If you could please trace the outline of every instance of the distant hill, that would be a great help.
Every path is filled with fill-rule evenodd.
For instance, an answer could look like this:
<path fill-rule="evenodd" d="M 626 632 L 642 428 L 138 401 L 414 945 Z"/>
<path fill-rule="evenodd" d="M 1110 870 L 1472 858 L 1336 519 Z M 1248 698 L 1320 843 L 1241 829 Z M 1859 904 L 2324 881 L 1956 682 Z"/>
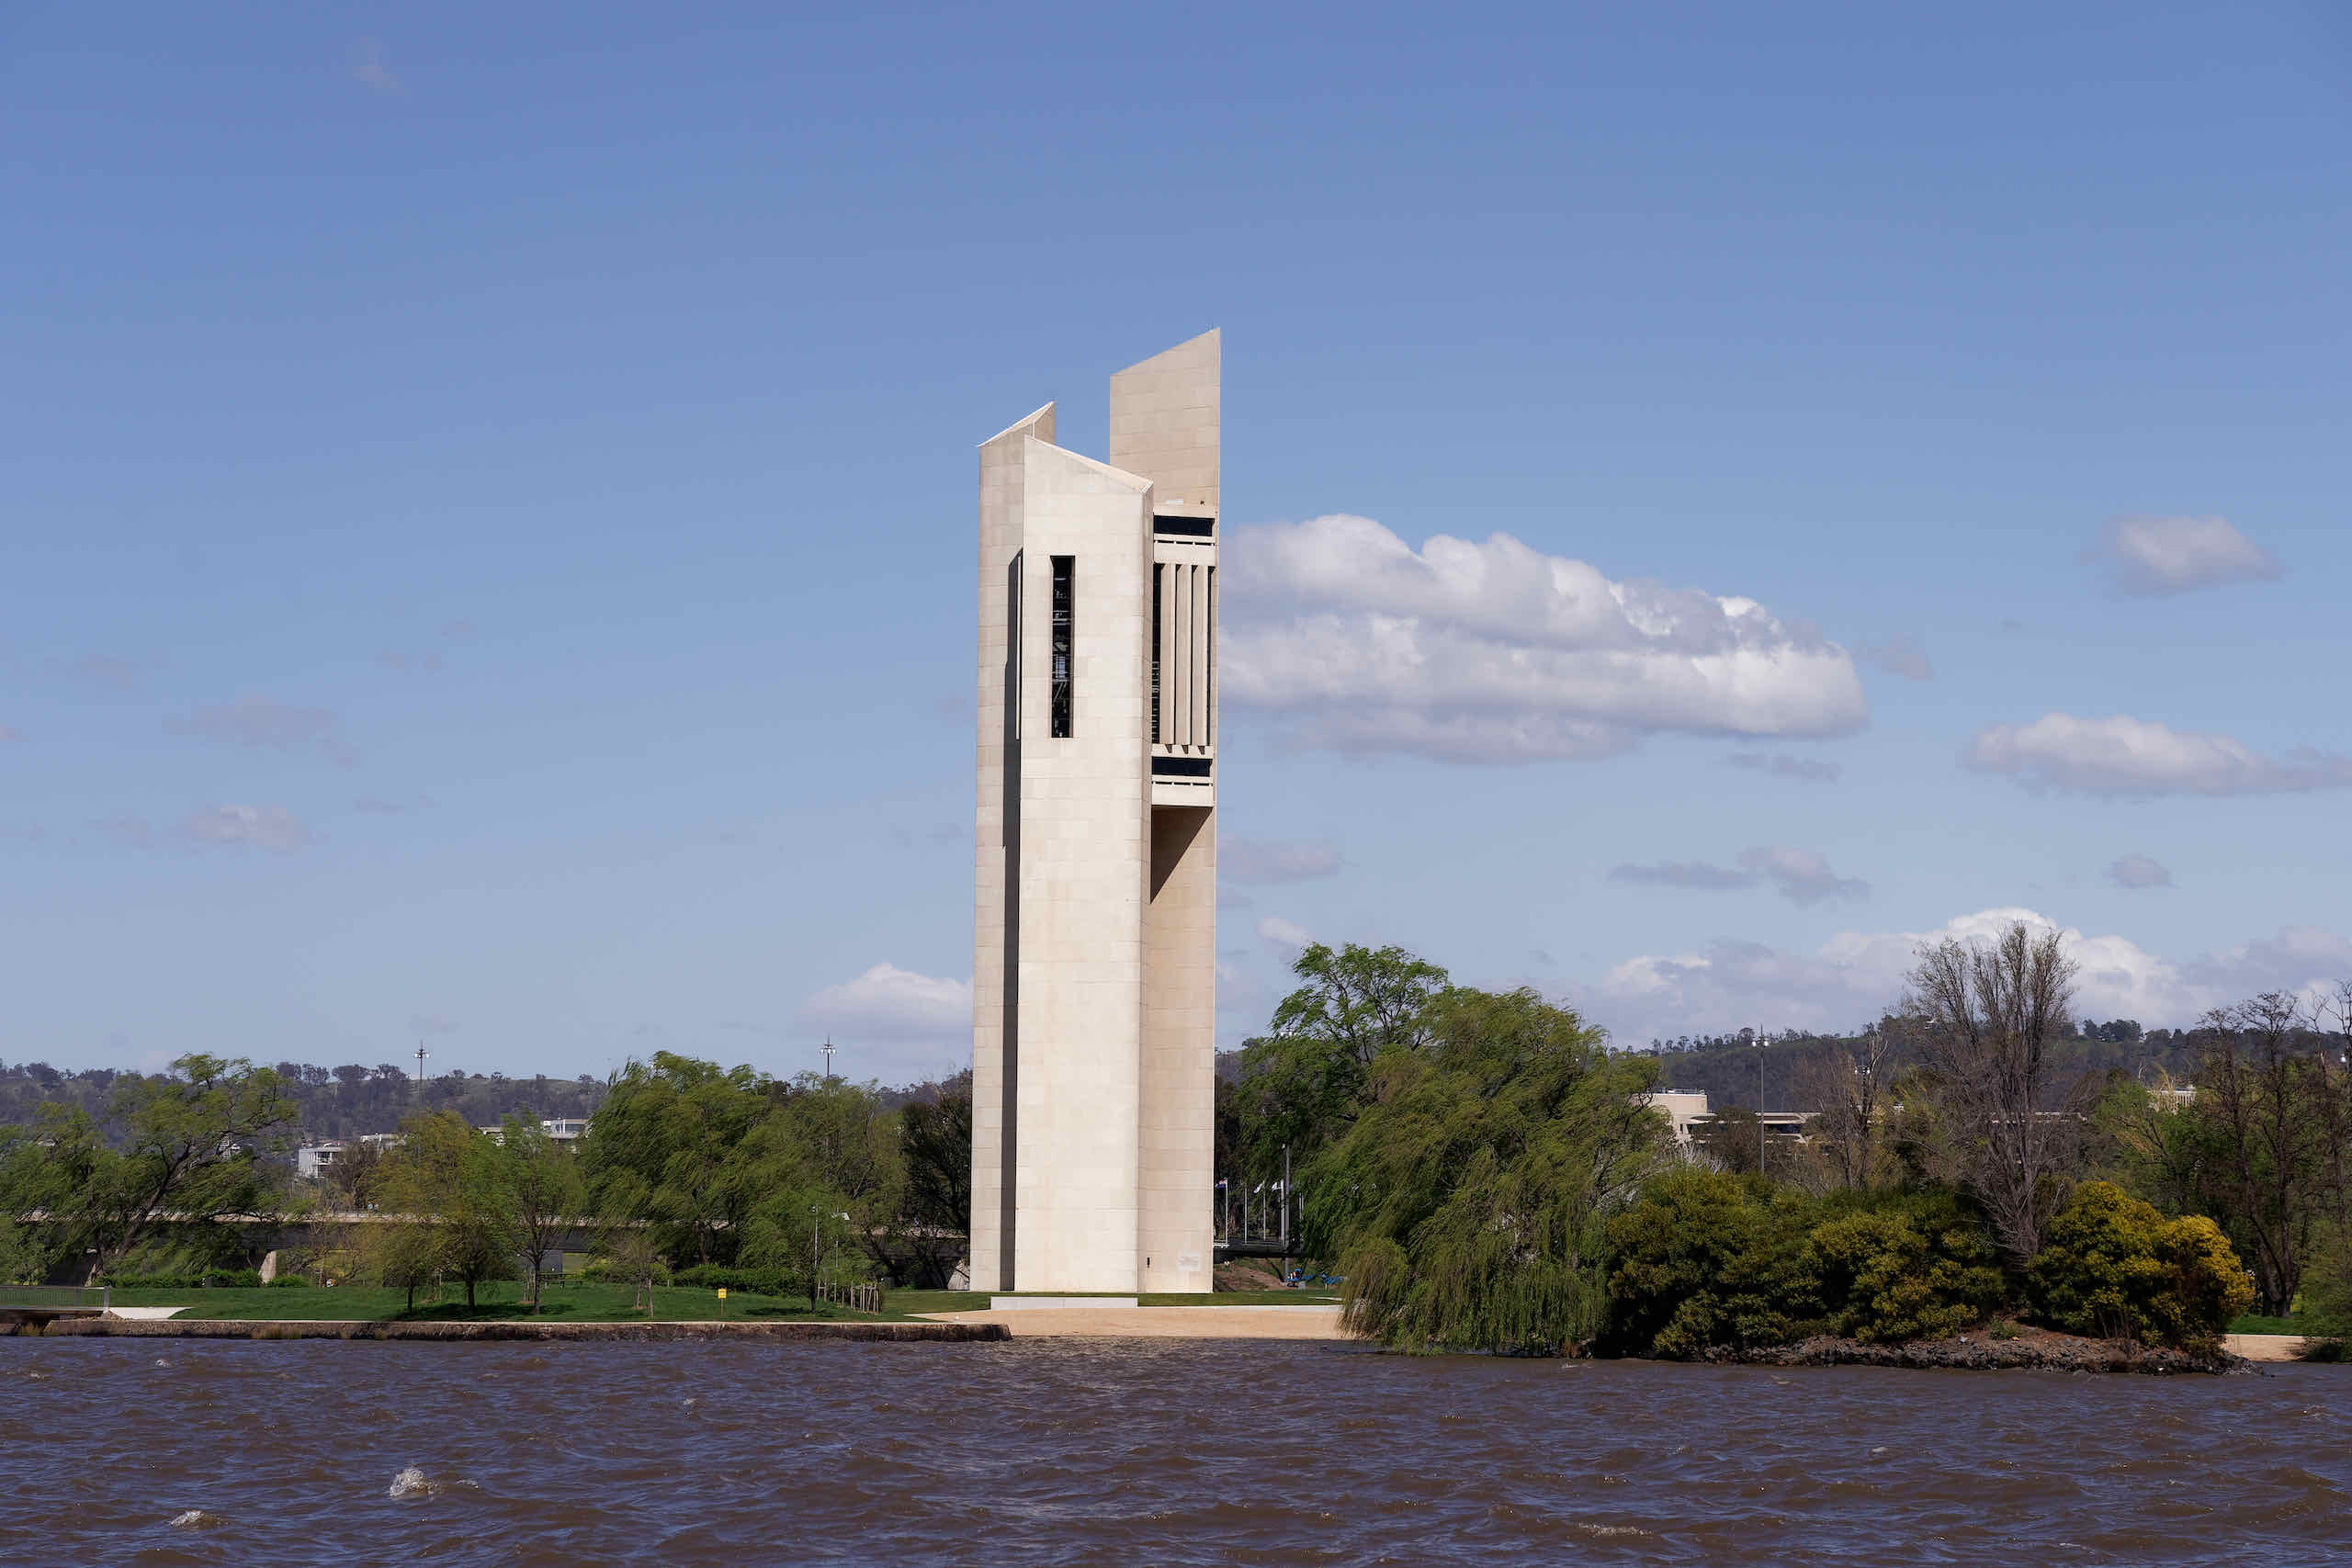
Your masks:
<path fill-rule="evenodd" d="M 1668 1089 L 1707 1093 L 1712 1108 L 1758 1110 L 1759 1055 L 1762 1059 L 1763 1091 L 1769 1110 L 1816 1111 L 1824 1108 L 1806 1100 L 1803 1066 L 1826 1050 L 1848 1046 L 1854 1037 L 1791 1034 L 1769 1037 L 1760 1052 L 1751 1039 L 1723 1037 L 1689 1043 L 1658 1042 L 1641 1053 L 1657 1056 Z M 2056 1060 L 2060 1071 L 2120 1072 L 2145 1079 L 2160 1071 L 2177 1081 L 2186 1081 L 2191 1062 L 2187 1032 L 2161 1030 L 2143 1032 L 2125 1020 L 2123 1026 L 2093 1026 L 2094 1033 L 2062 1042 Z M 1898 1056 L 1898 1067 L 1911 1065 Z"/>
<path fill-rule="evenodd" d="M 421 1091 L 413 1077 L 395 1066 L 323 1067 L 306 1064 L 274 1063 L 301 1112 L 300 1131 L 307 1141 L 395 1130 L 402 1117 L 419 1109 L 455 1109 L 473 1125 L 492 1125 L 511 1112 L 540 1117 L 591 1115 L 605 1095 L 605 1083 L 585 1074 L 574 1078 L 451 1073 L 429 1077 Z M 102 1121 L 118 1081 L 141 1075 L 100 1067 L 68 1073 L 40 1063 L 0 1064 L 0 1125 L 31 1123 L 44 1100 L 74 1105 Z"/>

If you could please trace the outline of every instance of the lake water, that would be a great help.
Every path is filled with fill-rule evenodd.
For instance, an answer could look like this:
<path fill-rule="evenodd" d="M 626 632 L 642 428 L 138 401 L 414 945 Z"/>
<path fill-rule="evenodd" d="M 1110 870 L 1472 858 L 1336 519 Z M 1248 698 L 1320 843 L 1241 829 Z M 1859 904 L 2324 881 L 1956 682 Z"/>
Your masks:
<path fill-rule="evenodd" d="M 1329 1344 L 1043 1341 L 993 1345 L 488 1345 L 0 1339 L 0 1561 L 9 1563 L 640 1562 L 1581 1562 L 2326 1563 L 2352 1560 L 2352 1367 L 2286 1367 L 2267 1376 L 2213 1379 L 1404 1359 Z"/>

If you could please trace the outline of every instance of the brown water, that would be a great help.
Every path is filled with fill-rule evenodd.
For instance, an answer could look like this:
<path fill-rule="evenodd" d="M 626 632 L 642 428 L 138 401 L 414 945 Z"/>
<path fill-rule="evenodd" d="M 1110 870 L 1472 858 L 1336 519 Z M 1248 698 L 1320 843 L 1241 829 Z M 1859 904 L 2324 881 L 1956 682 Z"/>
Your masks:
<path fill-rule="evenodd" d="M 2352 1559 L 2352 1368 L 2288 1367 L 2267 1376 L 2223 1380 L 1402 1359 L 1339 1345 L 1032 1340 L 1006 1345 L 488 1345 L 0 1339 L 0 1563 L 284 1563 L 442 1562 L 497 1563 L 1044 1562 L 1759 1562 L 2321 1563 Z"/>

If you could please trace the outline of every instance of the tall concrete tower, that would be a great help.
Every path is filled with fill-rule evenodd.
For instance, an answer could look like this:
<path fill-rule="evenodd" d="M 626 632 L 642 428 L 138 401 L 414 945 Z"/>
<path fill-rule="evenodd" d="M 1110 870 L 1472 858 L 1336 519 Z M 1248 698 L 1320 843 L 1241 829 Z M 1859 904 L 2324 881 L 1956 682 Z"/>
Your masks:
<path fill-rule="evenodd" d="M 1219 508 L 1220 338 L 1214 330 L 1111 378 L 1109 464 L 1057 446 L 1051 403 L 979 447 L 978 663 L 971 1280 L 978 1291 L 1203 1292 L 1211 1286 L 1214 1108 L 1216 521 Z"/>

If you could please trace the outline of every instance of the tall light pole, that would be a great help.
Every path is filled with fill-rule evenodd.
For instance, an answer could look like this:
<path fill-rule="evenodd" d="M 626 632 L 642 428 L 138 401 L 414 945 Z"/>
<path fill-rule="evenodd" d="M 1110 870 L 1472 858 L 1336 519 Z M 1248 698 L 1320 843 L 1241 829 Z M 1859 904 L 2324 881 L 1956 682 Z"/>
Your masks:
<path fill-rule="evenodd" d="M 429 1054 L 421 1042 L 415 1053 L 419 1063 L 417 1075 L 418 1099 L 421 1106 L 423 1100 L 423 1090 L 424 1080 L 424 1063 Z"/>
<path fill-rule="evenodd" d="M 832 1062 L 835 1047 L 828 1035 L 821 1048 L 825 1058 L 824 1077 L 829 1082 L 832 1077 Z"/>
<path fill-rule="evenodd" d="M 1766 1063 L 1765 1034 L 1759 1026 L 1756 1035 L 1758 1051 L 1758 1177 L 1766 1177 L 1765 1083 Z"/>

